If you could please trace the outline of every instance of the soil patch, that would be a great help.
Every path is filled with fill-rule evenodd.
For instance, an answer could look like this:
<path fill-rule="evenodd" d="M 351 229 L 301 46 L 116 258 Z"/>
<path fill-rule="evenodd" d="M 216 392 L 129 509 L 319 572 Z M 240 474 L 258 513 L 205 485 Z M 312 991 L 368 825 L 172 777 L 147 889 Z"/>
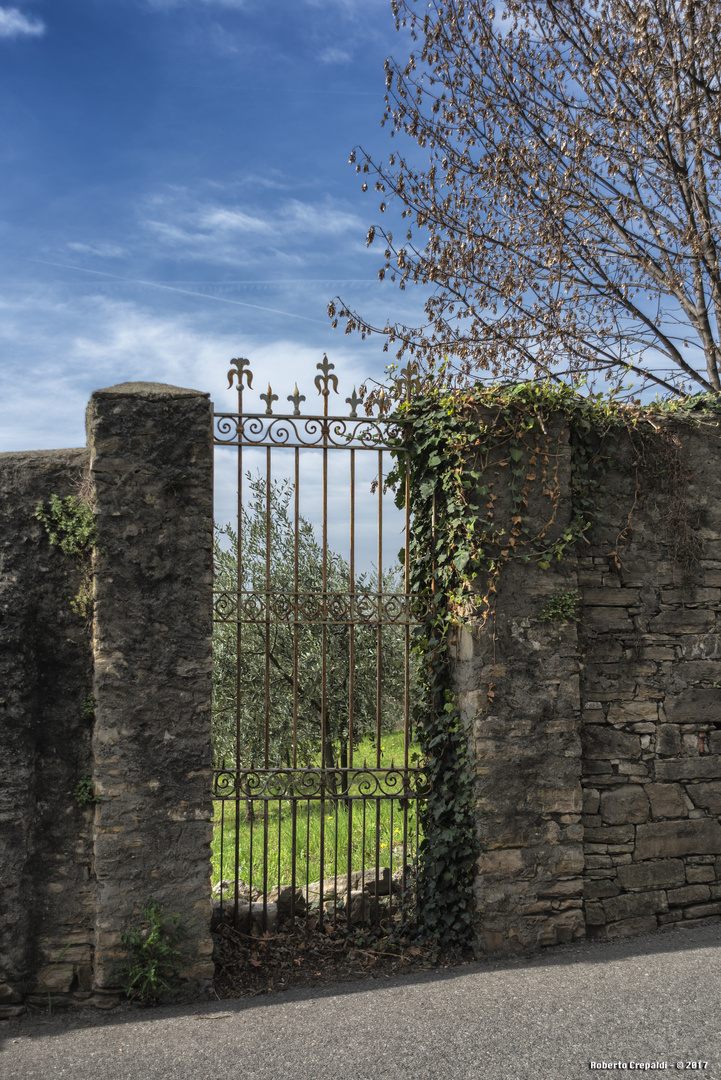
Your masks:
<path fill-rule="evenodd" d="M 361 934 L 325 924 L 320 930 L 314 918 L 282 932 L 253 936 L 238 931 L 226 924 L 220 925 L 214 933 L 216 944 L 216 965 L 215 988 L 219 998 L 248 997 L 279 992 L 293 988 L 323 986 L 339 983 L 429 970 L 433 968 L 471 962 L 473 955 L 441 954 L 434 948 L 405 941 L 391 943 L 386 936 L 368 929 Z"/>

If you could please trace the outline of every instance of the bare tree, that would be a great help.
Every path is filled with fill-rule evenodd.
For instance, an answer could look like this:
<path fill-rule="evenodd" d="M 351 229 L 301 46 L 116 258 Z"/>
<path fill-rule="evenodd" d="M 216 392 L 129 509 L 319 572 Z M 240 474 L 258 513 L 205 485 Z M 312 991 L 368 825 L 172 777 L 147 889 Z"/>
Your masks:
<path fill-rule="evenodd" d="M 412 283 L 430 287 L 423 325 L 371 324 L 338 297 L 328 308 L 335 325 L 345 319 L 346 332 L 377 333 L 432 372 L 446 354 L 453 380 L 549 374 L 574 379 L 609 377 L 618 384 L 631 372 L 637 386 L 654 384 L 666 392 L 720 392 L 721 275 L 719 268 L 719 171 L 721 167 L 721 3 L 717 0 L 506 0 L 504 10 L 485 0 L 392 0 L 396 21 L 418 43 L 407 63 L 386 60 L 386 121 L 426 151 L 376 164 L 360 146 L 350 155 L 367 186 L 381 193 L 380 212 L 400 210 L 402 240 L 388 228 L 371 227 L 366 240 L 385 240 L 385 259 L 379 277 L 390 276 L 402 289 Z"/>

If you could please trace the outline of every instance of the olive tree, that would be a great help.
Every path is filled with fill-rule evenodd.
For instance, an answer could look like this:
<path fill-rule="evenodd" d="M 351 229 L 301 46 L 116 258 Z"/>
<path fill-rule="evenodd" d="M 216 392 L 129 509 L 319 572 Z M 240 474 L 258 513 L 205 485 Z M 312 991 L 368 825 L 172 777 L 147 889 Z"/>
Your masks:
<path fill-rule="evenodd" d="M 298 594 L 308 599 L 311 612 L 301 610 L 297 634 L 293 625 L 293 598 L 295 590 L 295 522 L 289 508 L 293 492 L 290 482 L 270 484 L 270 530 L 266 529 L 266 481 L 261 477 L 248 477 L 251 497 L 242 512 L 241 581 L 246 616 L 257 608 L 256 620 L 242 622 L 239 646 L 236 620 L 215 621 L 213 640 L 213 740 L 215 763 L 236 761 L 239 741 L 238 767 L 261 766 L 265 761 L 267 688 L 269 764 L 291 766 L 295 739 L 297 765 L 318 764 L 322 750 L 323 709 L 325 705 L 325 760 L 328 768 L 347 767 L 350 731 L 351 675 L 354 743 L 377 732 L 379 658 L 380 651 L 380 728 L 385 733 L 402 724 L 404 712 L 405 637 L 402 625 L 383 626 L 379 643 L 377 623 L 351 620 L 347 607 L 324 625 L 321 615 L 323 588 L 323 551 L 310 522 L 299 517 L 297 552 Z M 216 530 L 215 561 L 215 590 L 233 597 L 238 591 L 238 536 L 229 525 Z M 327 549 L 325 575 L 328 604 L 336 597 L 342 610 L 351 587 L 350 566 L 338 553 Z M 353 592 L 370 597 L 362 606 L 368 615 L 375 609 L 372 598 L 380 592 L 377 571 L 356 575 Z M 402 591 L 402 575 L 391 570 L 382 576 L 382 593 Z M 235 710 L 239 685 L 241 706 L 237 731 Z M 267 601 L 272 615 L 267 624 L 263 615 Z M 270 581 L 270 597 L 266 602 L 267 575 Z M 325 669 L 325 699 L 321 693 Z"/>

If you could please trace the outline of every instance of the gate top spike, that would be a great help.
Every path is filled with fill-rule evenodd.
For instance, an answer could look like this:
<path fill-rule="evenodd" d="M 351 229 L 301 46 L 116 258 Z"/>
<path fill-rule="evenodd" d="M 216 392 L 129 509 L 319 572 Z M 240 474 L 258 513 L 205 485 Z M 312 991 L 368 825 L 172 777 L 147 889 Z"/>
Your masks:
<path fill-rule="evenodd" d="M 306 400 L 306 396 L 299 393 L 299 390 L 296 381 L 293 394 L 287 396 L 287 400 L 292 402 L 294 405 L 294 409 L 293 416 L 300 416 L 300 402 Z"/>
<path fill-rule="evenodd" d="M 357 394 L 355 385 L 354 385 L 352 396 L 344 400 L 351 406 L 350 418 L 357 418 L 357 408 L 362 400 Z"/>
<path fill-rule="evenodd" d="M 333 382 L 333 389 L 337 394 L 338 379 L 336 375 L 331 373 L 335 366 L 334 364 L 329 362 L 326 354 L 324 352 L 323 362 L 316 365 L 317 369 L 322 373 L 316 376 L 314 382 L 320 394 L 327 398 L 330 393 L 328 382 Z"/>
<path fill-rule="evenodd" d="M 269 382 L 266 394 L 260 394 L 259 397 L 266 402 L 266 406 L 265 415 L 272 415 L 272 402 L 278 400 L 278 395 L 273 393 Z"/>
<path fill-rule="evenodd" d="M 398 379 L 396 381 L 396 391 L 399 397 L 403 397 L 406 401 L 410 401 L 412 395 L 420 390 L 420 379 L 418 373 L 418 365 L 415 361 L 409 360 L 405 368 L 401 369 Z"/>
<path fill-rule="evenodd" d="M 249 367 L 250 361 L 245 358 L 232 358 L 231 363 L 237 370 L 230 369 L 228 372 L 228 387 L 232 388 L 234 377 L 237 377 L 237 387 L 239 392 L 242 392 L 243 386 L 243 377 L 246 377 L 248 389 L 252 386 L 252 382 L 253 374 Z"/>

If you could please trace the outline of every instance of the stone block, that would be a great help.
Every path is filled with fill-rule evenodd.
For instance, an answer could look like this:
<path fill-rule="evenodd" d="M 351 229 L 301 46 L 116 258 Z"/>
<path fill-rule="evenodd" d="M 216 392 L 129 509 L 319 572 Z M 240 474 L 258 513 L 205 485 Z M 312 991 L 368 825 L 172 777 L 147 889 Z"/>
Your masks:
<path fill-rule="evenodd" d="M 619 844 L 633 841 L 634 837 L 634 830 L 632 825 L 619 825 L 615 826 L 609 826 L 598 829 L 586 829 L 584 838 L 587 843 L 594 843 Z"/>
<path fill-rule="evenodd" d="M 680 921 L 683 917 L 683 913 L 682 909 L 676 908 L 666 913 L 657 915 L 659 926 L 663 926 Z"/>
<path fill-rule="evenodd" d="M 618 765 L 618 770 L 619 776 L 623 776 L 628 777 L 629 782 L 643 782 L 648 776 L 648 769 L 646 765 L 640 762 L 630 762 L 620 761 Z"/>
<path fill-rule="evenodd" d="M 671 561 L 664 561 L 647 557 L 643 558 L 624 557 L 620 573 L 621 580 L 624 585 L 641 587 L 648 584 L 658 587 L 664 584 L 673 585 L 676 575 L 674 566 Z"/>
<path fill-rule="evenodd" d="M 682 886 L 686 880 L 684 862 L 678 859 L 657 860 L 640 863 L 632 863 L 617 867 L 618 878 L 623 888 L 628 890 L 651 889 L 661 889 Z"/>
<path fill-rule="evenodd" d="M 656 734 L 656 753 L 660 756 L 677 756 L 681 751 L 681 742 L 680 729 L 678 725 L 665 723 L 658 726 Z"/>
<path fill-rule="evenodd" d="M 553 849 L 549 856 L 549 869 L 557 875 L 576 874 L 582 873 L 584 866 L 584 858 L 583 847 L 581 843 L 559 845 Z"/>
<path fill-rule="evenodd" d="M 644 787 L 649 799 L 653 818 L 676 818 L 689 816 L 683 788 L 679 785 L 673 784 L 649 784 Z"/>
<path fill-rule="evenodd" d="M 508 876 L 514 876 L 523 872 L 525 865 L 522 851 L 516 848 L 511 849 L 499 849 L 486 852 L 479 857 L 477 864 L 480 875 L 497 874 Z"/>
<path fill-rule="evenodd" d="M 606 854 L 587 854 L 585 857 L 585 865 L 586 869 L 597 870 L 595 869 L 601 870 L 612 866 L 612 859 Z"/>
<path fill-rule="evenodd" d="M 587 927 L 592 926 L 603 926 L 606 922 L 606 916 L 600 903 L 587 903 L 584 908 Z"/>
<path fill-rule="evenodd" d="M 694 723 L 721 719 L 721 688 L 690 688 L 678 693 L 667 695 L 664 704 L 667 719 L 673 723 Z M 718 672 L 718 661 L 710 666 Z M 689 665 L 684 665 L 684 673 Z"/>
<path fill-rule="evenodd" d="M 714 902 L 712 903 L 695 905 L 684 909 L 684 918 L 691 918 L 695 919 L 708 917 L 708 916 L 721 914 L 721 902 Z"/>
<path fill-rule="evenodd" d="M 611 632 L 630 633 L 632 629 L 632 623 L 626 609 L 622 607 L 604 606 L 591 606 L 583 608 L 582 615 L 583 624 L 598 632 Z"/>
<path fill-rule="evenodd" d="M 17 1018 L 26 1013 L 27 1007 L 22 1004 L 17 1005 L 0 1005 L 0 1020 L 8 1020 Z"/>
<path fill-rule="evenodd" d="M 709 900 L 710 896 L 710 888 L 706 885 L 698 884 L 668 891 L 667 895 L 669 906 L 676 907 L 700 903 Z"/>
<path fill-rule="evenodd" d="M 585 900 L 594 900 L 617 896 L 620 891 L 618 887 L 612 880 L 607 879 L 595 880 L 597 881 L 589 880 L 584 881 L 583 894 Z"/>
<path fill-rule="evenodd" d="M 16 1004 L 22 1002 L 22 995 L 19 990 L 6 983 L 0 983 L 0 1004 Z"/>
<path fill-rule="evenodd" d="M 580 813 L 582 806 L 582 790 L 580 784 L 576 782 L 571 786 L 564 788 L 539 787 L 529 792 L 527 796 L 527 806 L 539 813 L 557 813 L 561 814 L 574 813 Z"/>
<path fill-rule="evenodd" d="M 626 702 L 614 702 L 609 706 L 607 721 L 612 724 L 625 723 L 637 723 L 641 722 L 654 723 L 658 720 L 658 706 L 656 701 L 630 701 Z"/>
<path fill-rule="evenodd" d="M 590 761 L 597 760 L 607 761 L 613 759 L 638 759 L 641 753 L 640 736 L 623 732 L 612 728 L 598 727 L 592 727 L 583 729 L 582 736 L 583 756 Z"/>
<path fill-rule="evenodd" d="M 578 909 L 569 909 L 551 918 L 549 922 L 553 929 L 555 936 L 555 943 L 564 944 L 585 938 L 586 934 L 586 927 L 583 912 Z"/>
<path fill-rule="evenodd" d="M 683 756 L 679 758 L 666 760 L 657 760 L 655 764 L 655 779 L 660 780 L 669 780 L 708 779 L 721 777 L 721 755 L 714 755 Z"/>
<path fill-rule="evenodd" d="M 639 602 L 639 590 L 634 588 L 599 588 L 587 587 L 582 590 L 582 603 L 584 607 L 622 607 L 637 606 Z"/>
<path fill-rule="evenodd" d="M 708 810 L 710 814 L 717 815 L 721 815 L 721 781 L 704 783 L 690 784 L 685 788 L 688 795 L 696 806 Z"/>
<path fill-rule="evenodd" d="M 613 769 L 609 762 L 603 760 L 593 761 L 583 758 L 582 763 L 582 775 L 589 778 L 595 784 L 605 783 L 610 782 L 608 778 L 613 776 Z"/>
<path fill-rule="evenodd" d="M 599 939 L 614 939 L 652 931 L 656 929 L 658 924 L 656 915 L 651 915 L 627 919 L 621 921 L 610 923 L 602 927 L 594 927 L 590 929 L 589 936 Z"/>
<path fill-rule="evenodd" d="M 582 878 L 576 878 L 577 879 L 551 881 L 546 883 L 539 884 L 537 894 L 539 898 L 562 899 L 582 896 L 584 885 Z"/>
<path fill-rule="evenodd" d="M 75 970 L 73 965 L 56 963 L 48 966 L 41 970 L 37 978 L 37 990 L 50 992 L 63 993 L 68 993 L 75 977 Z"/>
<path fill-rule="evenodd" d="M 682 588 L 662 590 L 660 600 L 665 605 L 673 605 L 678 604 L 686 606 L 700 606 L 718 603 L 721 599 L 721 592 L 718 588 L 710 587 L 687 586 Z"/>
<path fill-rule="evenodd" d="M 660 890 L 647 892 L 627 893 L 614 897 L 610 897 L 602 901 L 603 907 L 609 922 L 629 919 L 667 911 L 668 905 L 665 891 Z"/>
<path fill-rule="evenodd" d="M 715 612 L 702 609 L 681 608 L 662 611 L 659 615 L 652 617 L 649 621 L 649 629 L 652 634 L 667 635 L 704 634 L 715 628 Z"/>
<path fill-rule="evenodd" d="M 688 865 L 686 868 L 686 880 L 689 884 L 694 883 L 706 883 L 716 881 L 716 876 L 715 867 L 707 865 Z"/>
<path fill-rule="evenodd" d="M 691 854 L 721 853 L 721 826 L 716 819 L 705 819 L 659 822 L 637 826 L 635 856 L 637 860 L 681 856 Z"/>
<path fill-rule="evenodd" d="M 629 784 L 605 792 L 601 795 L 600 806 L 600 813 L 605 823 L 612 825 L 629 824 L 636 824 L 644 822 L 648 819 L 650 811 L 649 801 L 644 791 L 643 785 Z"/>

